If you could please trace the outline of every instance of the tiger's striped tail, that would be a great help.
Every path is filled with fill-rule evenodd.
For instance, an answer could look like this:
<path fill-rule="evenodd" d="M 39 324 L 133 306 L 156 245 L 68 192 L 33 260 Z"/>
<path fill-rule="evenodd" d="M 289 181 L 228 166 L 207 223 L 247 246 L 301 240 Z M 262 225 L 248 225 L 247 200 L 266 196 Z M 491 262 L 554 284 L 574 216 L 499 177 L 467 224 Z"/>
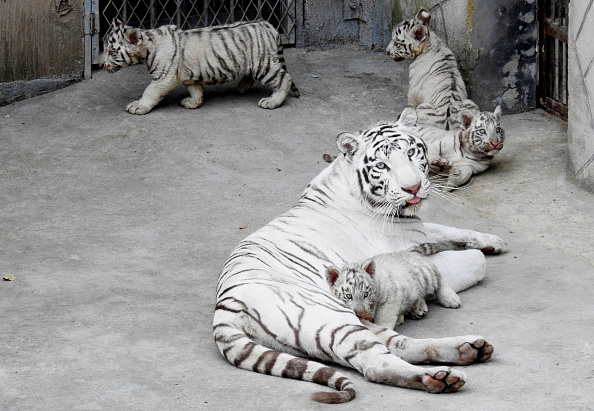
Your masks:
<path fill-rule="evenodd" d="M 270 375 L 312 382 L 334 388 L 338 392 L 317 392 L 311 395 L 312 400 L 324 403 L 343 403 L 352 400 L 356 395 L 353 383 L 343 374 L 330 367 L 324 365 L 315 361 L 274 350 L 254 342 L 243 330 L 236 326 L 238 317 L 242 317 L 246 314 L 245 307 L 241 302 L 233 298 L 227 298 L 218 303 L 215 309 L 213 325 L 214 338 L 218 348 L 224 357 L 231 363 L 240 368 Z"/>
<path fill-rule="evenodd" d="M 284 49 L 281 38 L 280 33 L 277 33 L 276 36 L 277 50 L 277 54 L 282 67 L 285 71 L 286 73 L 287 69 L 284 56 Z M 300 92 L 293 81 L 292 80 L 291 86 L 291 90 L 293 94 L 296 98 L 300 98 Z"/>

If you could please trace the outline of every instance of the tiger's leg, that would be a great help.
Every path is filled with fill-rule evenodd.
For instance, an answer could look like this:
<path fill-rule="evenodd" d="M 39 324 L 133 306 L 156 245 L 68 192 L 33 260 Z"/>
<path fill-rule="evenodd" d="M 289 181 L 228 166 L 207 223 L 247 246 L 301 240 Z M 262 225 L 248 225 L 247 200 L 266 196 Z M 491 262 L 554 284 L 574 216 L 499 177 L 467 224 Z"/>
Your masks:
<path fill-rule="evenodd" d="M 254 78 L 250 75 L 246 75 L 241 79 L 237 86 L 237 90 L 239 93 L 243 93 L 253 86 L 254 82 Z"/>
<path fill-rule="evenodd" d="M 501 238 L 495 235 L 464 229 L 460 229 L 443 225 L 430 223 L 424 223 L 425 231 L 429 238 L 428 242 L 445 244 L 450 243 L 453 245 L 451 249 L 477 249 L 486 253 L 497 254 L 505 253 L 507 250 L 507 245 Z"/>
<path fill-rule="evenodd" d="M 151 82 L 144 91 L 140 100 L 134 101 L 127 105 L 126 110 L 130 113 L 140 115 L 145 114 L 151 111 L 153 107 L 157 105 L 167 94 L 179 85 L 179 81 L 176 79 L 167 79 L 169 80 L 153 81 Z"/>
<path fill-rule="evenodd" d="M 455 292 L 459 292 L 477 284 L 485 277 L 486 271 L 486 259 L 480 250 L 464 250 L 462 251 L 444 251 L 427 257 L 430 261 L 434 263 L 442 278 L 442 283 L 448 286 Z"/>
<path fill-rule="evenodd" d="M 419 389 L 434 393 L 453 392 L 461 388 L 465 383 L 465 377 L 464 373 L 443 366 L 428 368 L 421 368 L 406 361 L 396 355 L 392 355 L 383 341 L 379 339 L 366 327 L 352 323 L 333 323 L 317 331 L 317 339 L 330 339 L 332 353 L 337 357 L 335 361 L 343 365 L 351 366 L 359 371 L 370 381 L 408 388 Z"/>
<path fill-rule="evenodd" d="M 259 79 L 262 83 L 273 88 L 273 93 L 270 97 L 262 98 L 258 103 L 260 107 L 268 109 L 273 109 L 281 105 L 289 93 L 293 84 L 291 76 L 277 64 L 278 67 L 272 66 L 270 70 L 263 77 Z"/>
<path fill-rule="evenodd" d="M 379 326 L 375 324 L 363 321 L 364 325 L 371 331 L 387 346 L 390 352 L 407 362 L 413 364 L 440 363 L 447 363 L 461 365 L 466 365 L 479 362 L 485 362 L 489 360 L 493 353 L 493 346 L 482 337 L 473 335 L 454 337 L 435 339 L 415 339 L 406 337 L 390 329 Z"/>
<path fill-rule="evenodd" d="M 184 82 L 189 93 L 190 97 L 185 98 L 181 100 L 181 105 L 186 108 L 190 109 L 194 109 L 200 107 L 203 103 L 204 88 L 203 88 L 202 84 L 193 82 L 188 84 Z"/>

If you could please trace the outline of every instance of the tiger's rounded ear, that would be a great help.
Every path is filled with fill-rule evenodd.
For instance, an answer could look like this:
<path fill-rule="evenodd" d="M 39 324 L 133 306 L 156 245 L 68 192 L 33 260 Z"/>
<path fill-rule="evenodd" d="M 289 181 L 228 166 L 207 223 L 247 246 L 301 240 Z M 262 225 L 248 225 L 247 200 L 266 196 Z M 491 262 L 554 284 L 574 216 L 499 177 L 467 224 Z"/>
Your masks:
<path fill-rule="evenodd" d="M 117 17 L 112 20 L 112 26 L 115 27 L 122 26 L 125 24 Z"/>
<path fill-rule="evenodd" d="M 369 274 L 370 277 L 373 277 L 375 273 L 376 268 L 374 259 L 372 258 L 368 258 L 370 259 L 365 260 L 362 266 L 362 267 L 367 274 Z"/>
<path fill-rule="evenodd" d="M 417 24 L 419 25 L 414 26 L 411 32 L 412 37 L 418 42 L 421 43 L 428 37 L 428 33 L 429 33 L 428 29 L 425 25 L 421 24 Z"/>
<path fill-rule="evenodd" d="M 494 113 L 495 117 L 496 116 L 498 122 L 500 121 L 501 115 L 501 108 L 499 105 L 495 108 Z"/>
<path fill-rule="evenodd" d="M 429 24 L 431 17 L 431 15 L 429 11 L 425 8 L 421 8 L 418 12 L 416 16 L 416 20 L 422 24 L 427 25 Z"/>
<path fill-rule="evenodd" d="M 332 265 L 332 266 L 327 267 L 326 270 L 325 275 L 327 283 L 331 286 L 334 286 L 340 274 L 340 272 L 338 268 L 337 267 Z"/>
<path fill-rule="evenodd" d="M 351 160 L 354 155 L 357 151 L 359 147 L 359 139 L 353 133 L 343 132 L 337 136 L 337 140 L 336 143 L 339 150 L 344 154 L 347 159 Z"/>
<path fill-rule="evenodd" d="M 399 117 L 398 122 L 403 125 L 411 127 L 416 127 L 417 123 L 417 114 L 415 109 L 409 106 L 404 108 Z"/>
<path fill-rule="evenodd" d="M 473 113 L 468 110 L 462 110 L 459 114 L 459 119 L 461 128 L 465 130 L 467 130 L 470 126 L 474 118 Z"/>
<path fill-rule="evenodd" d="M 140 41 L 139 36 L 139 32 L 136 30 L 130 30 L 126 32 L 126 35 L 129 43 L 134 46 L 138 45 Z"/>

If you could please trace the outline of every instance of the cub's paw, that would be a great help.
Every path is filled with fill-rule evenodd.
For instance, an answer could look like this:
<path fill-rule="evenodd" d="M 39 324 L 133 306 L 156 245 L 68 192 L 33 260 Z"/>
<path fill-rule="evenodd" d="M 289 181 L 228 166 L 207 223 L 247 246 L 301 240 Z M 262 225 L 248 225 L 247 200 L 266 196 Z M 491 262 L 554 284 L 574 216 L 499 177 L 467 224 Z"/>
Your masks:
<path fill-rule="evenodd" d="M 465 383 L 465 374 L 461 372 L 445 367 L 438 367 L 427 369 L 425 374 L 422 377 L 421 381 L 425 389 L 430 393 L 436 393 L 453 392 L 459 390 Z"/>
<path fill-rule="evenodd" d="M 182 106 L 188 109 L 195 109 L 199 107 L 203 104 L 202 100 L 197 101 L 193 98 L 192 97 L 188 97 L 181 100 L 181 106 Z"/>
<path fill-rule="evenodd" d="M 283 102 L 278 102 L 274 99 L 271 97 L 266 97 L 268 98 L 263 98 L 259 101 L 258 105 L 263 108 L 268 109 L 274 109 L 278 107 Z"/>
<path fill-rule="evenodd" d="M 456 309 L 461 306 L 461 299 L 450 287 L 443 287 L 437 292 L 437 296 L 438 300 L 443 307 Z"/>
<path fill-rule="evenodd" d="M 478 338 L 469 338 L 470 342 L 465 342 L 458 347 L 459 354 L 458 365 L 466 365 L 478 362 L 485 362 L 490 360 L 494 350 L 492 345 L 480 337 Z"/>
<path fill-rule="evenodd" d="M 430 171 L 436 174 L 446 173 L 450 171 L 452 164 L 449 160 L 443 159 L 439 159 L 434 161 L 430 164 Z"/>
<path fill-rule="evenodd" d="M 140 101 L 133 101 L 127 105 L 126 110 L 127 111 L 132 114 L 141 115 L 145 114 L 149 112 L 150 112 L 152 107 L 148 107 L 144 105 L 140 104 Z"/>

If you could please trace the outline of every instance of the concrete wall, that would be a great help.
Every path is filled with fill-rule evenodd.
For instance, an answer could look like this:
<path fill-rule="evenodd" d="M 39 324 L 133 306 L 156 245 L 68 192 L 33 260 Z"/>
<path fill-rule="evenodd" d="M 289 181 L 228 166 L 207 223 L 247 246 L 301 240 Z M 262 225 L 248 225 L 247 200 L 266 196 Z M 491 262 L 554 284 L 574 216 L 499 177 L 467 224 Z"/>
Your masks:
<path fill-rule="evenodd" d="M 569 95 L 568 142 L 569 157 L 568 170 L 568 176 L 581 186 L 594 192 L 594 72 L 594 48 L 592 44 L 594 37 L 594 15 L 593 0 L 587 1 L 570 1 L 569 6 L 569 51 L 568 79 Z"/>
<path fill-rule="evenodd" d="M 65 86 L 78 79 L 82 79 L 84 64 L 83 8 L 83 2 L 76 0 L 28 0 L 26 1 L 0 1 L 0 105 L 6 104 Z"/>

